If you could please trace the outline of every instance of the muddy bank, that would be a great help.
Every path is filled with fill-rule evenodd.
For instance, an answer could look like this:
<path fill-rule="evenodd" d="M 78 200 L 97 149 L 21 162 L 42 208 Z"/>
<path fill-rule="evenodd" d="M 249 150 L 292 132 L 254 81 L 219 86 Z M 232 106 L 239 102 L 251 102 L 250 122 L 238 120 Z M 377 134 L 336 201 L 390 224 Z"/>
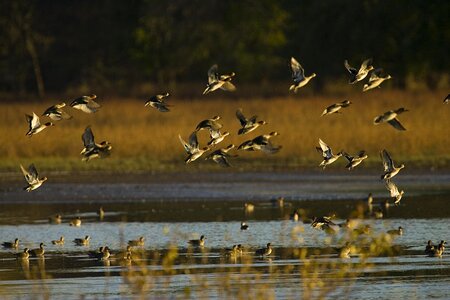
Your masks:
<path fill-rule="evenodd" d="M 131 175 L 85 175 L 71 176 L 61 175 L 50 178 L 42 187 L 35 191 L 28 193 L 23 191 L 24 180 L 17 176 L 5 178 L 0 182 L 0 202 L 5 203 L 23 203 L 30 202 L 49 203 L 130 202 L 172 200 L 209 200 L 213 201 L 228 200 L 267 200 L 280 196 L 294 200 L 306 200 L 361 199 L 371 192 L 377 197 L 389 197 L 388 193 L 376 172 L 370 175 L 348 174 L 342 174 L 271 172 L 265 173 L 191 173 Z M 450 193 L 450 174 L 441 173 L 437 174 L 401 174 L 393 179 L 399 188 L 405 190 L 405 198 L 422 195 L 441 194 Z"/>

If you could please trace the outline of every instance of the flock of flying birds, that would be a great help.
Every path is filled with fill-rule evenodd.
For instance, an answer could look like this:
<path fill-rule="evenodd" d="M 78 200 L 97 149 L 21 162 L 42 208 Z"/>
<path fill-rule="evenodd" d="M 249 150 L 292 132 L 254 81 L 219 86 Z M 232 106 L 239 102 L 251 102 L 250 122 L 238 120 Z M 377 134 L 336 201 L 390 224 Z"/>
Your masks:
<path fill-rule="evenodd" d="M 219 122 L 220 116 L 214 116 L 213 118 L 204 120 L 199 123 L 190 135 L 187 142 L 179 134 L 179 139 L 187 154 L 185 161 L 186 164 L 193 162 L 224 140 L 230 133 L 221 131 L 223 126 Z M 358 69 L 353 67 L 345 60 L 344 65 L 350 75 L 349 84 L 354 84 L 363 80 L 371 73 L 368 81 L 363 87 L 363 92 L 379 87 L 386 80 L 391 79 L 391 75 L 381 76 L 382 68 L 374 69 L 371 58 L 363 61 Z M 381 177 L 395 204 L 399 204 L 405 191 L 400 191 L 392 179 L 404 168 L 403 164 L 396 166 L 387 150 L 382 150 L 380 154 L 385 171 Z M 113 146 L 106 140 L 96 144 L 92 130 L 89 125 L 82 135 L 84 147 L 80 153 L 82 160 L 87 162 L 92 159 L 109 157 Z M 364 150 L 353 156 L 343 151 L 333 154 L 332 148 L 319 138 L 319 146 L 315 148 L 322 154 L 323 160 L 319 166 L 325 168 L 343 156 L 349 161 L 345 168 L 352 170 L 360 164 L 368 157 Z M 276 154 L 283 146 L 273 144 L 270 139 L 280 134 L 275 131 L 268 134 L 259 135 L 240 144 L 237 149 L 247 151 L 261 151 L 267 154 Z M 203 94 L 205 95 L 220 89 L 226 91 L 236 91 L 235 85 L 231 82 L 236 73 L 224 74 L 219 74 L 217 65 L 213 65 L 208 72 L 208 82 Z M 317 75 L 313 73 L 307 77 L 303 68 L 293 56 L 290 61 L 293 84 L 288 88 L 295 93 Z M 242 109 L 238 109 L 235 114 L 241 125 L 237 135 L 245 135 L 268 123 L 255 116 L 248 118 L 244 115 Z M 394 128 L 402 131 L 406 130 L 397 118 L 401 113 L 409 111 L 401 107 L 394 110 L 390 110 L 374 118 L 374 124 L 388 123 Z M 89 114 L 97 112 L 101 107 L 95 100 L 97 95 L 93 95 L 79 97 L 70 103 L 70 107 L 77 109 Z M 46 177 L 39 178 L 36 167 L 32 164 L 26 169 L 21 165 L 19 165 L 28 184 L 24 189 L 29 192 L 38 188 L 46 181 Z M 231 167 L 229 159 L 238 156 L 228 153 L 236 146 L 231 144 L 226 147 L 213 151 L 206 156 L 206 160 L 211 160 L 223 167 Z M 55 121 L 72 119 L 71 115 L 64 111 L 65 103 L 61 103 L 52 106 L 45 110 L 43 115 Z M 25 115 L 30 128 L 26 134 L 30 137 L 41 132 L 48 127 L 55 125 L 51 122 L 41 124 L 39 117 L 33 112 L 33 116 Z M 154 95 L 144 104 L 163 112 L 170 112 L 170 105 L 165 102 L 170 93 Z M 352 104 L 350 101 L 346 100 L 327 107 L 323 112 L 322 116 L 336 113 Z M 200 148 L 197 135 L 200 130 L 207 130 L 211 138 L 206 147 Z M 330 218 L 323 217 L 313 219 L 313 226 L 321 228 L 325 225 L 330 225 Z M 258 250 L 257 254 L 268 255 L 272 252 L 270 242 L 266 248 Z M 194 245 L 201 246 L 205 243 L 203 235 L 200 240 L 190 241 Z M 433 249 L 433 255 L 439 252 L 443 245 Z M 445 98 L 444 103 L 449 103 L 450 95 Z"/>
<path fill-rule="evenodd" d="M 179 139 L 187 154 L 185 163 L 191 163 L 199 158 L 225 139 L 230 133 L 226 131 L 220 132 L 223 126 L 219 122 L 220 116 L 214 116 L 213 118 L 201 121 L 189 136 L 187 142 L 179 134 Z M 350 75 L 349 83 L 354 84 L 365 79 L 372 70 L 369 80 L 364 86 L 363 92 L 380 86 L 383 81 L 390 79 L 391 75 L 381 76 L 382 69 L 374 69 L 371 63 L 371 59 L 366 59 L 358 69 L 351 66 L 346 59 L 344 64 Z M 113 147 L 107 140 L 96 144 L 92 130 L 88 125 L 82 136 L 84 147 L 81 152 L 82 160 L 86 162 L 95 158 L 104 158 L 109 156 Z M 324 168 L 343 156 L 348 160 L 347 168 L 351 170 L 360 164 L 367 156 L 363 150 L 354 156 L 342 151 L 334 155 L 331 149 L 323 140 L 319 139 L 319 146 L 317 150 L 324 156 L 320 166 Z M 237 147 L 238 150 L 251 151 L 261 151 L 267 154 L 276 154 L 283 146 L 273 144 L 270 139 L 280 134 L 275 131 L 268 134 L 260 135 L 245 141 Z M 208 82 L 203 94 L 207 94 L 220 89 L 227 91 L 235 91 L 237 87 L 231 82 L 236 73 L 224 74 L 219 74 L 217 65 L 213 65 L 208 71 Z M 399 192 L 395 184 L 390 180 L 403 166 L 396 168 L 388 152 L 383 149 L 382 158 L 385 172 L 394 175 L 384 176 L 387 188 L 398 204 L 404 192 Z M 293 83 L 288 90 L 296 93 L 300 88 L 305 86 L 316 74 L 306 76 L 303 68 L 293 56 L 290 61 Z M 237 135 L 245 135 L 268 123 L 263 120 L 258 120 L 257 115 L 247 118 L 241 109 L 237 109 L 236 116 L 241 125 Z M 95 101 L 96 95 L 78 97 L 70 103 L 70 107 L 81 110 L 86 113 L 95 113 L 102 107 Z M 231 144 L 226 147 L 213 151 L 206 156 L 206 160 L 211 160 L 223 167 L 230 167 L 230 158 L 238 156 L 228 153 L 236 146 Z M 383 113 L 374 119 L 374 125 L 386 122 L 399 130 L 406 130 L 396 117 L 407 110 L 403 107 Z M 21 169 L 28 183 L 26 190 L 31 191 L 41 186 L 47 179 L 46 177 L 40 178 L 34 164 L 31 164 L 27 170 L 21 165 Z M 55 125 L 51 122 L 41 124 L 38 116 L 33 112 L 32 116 L 26 115 L 29 126 L 29 130 L 26 135 L 30 136 L 39 133 L 48 127 Z M 154 95 L 144 104 L 163 112 L 170 112 L 170 105 L 165 102 L 170 93 Z M 49 107 L 42 115 L 56 121 L 73 117 L 63 110 L 66 104 L 62 103 Z M 339 113 L 341 109 L 349 106 L 351 102 L 346 100 L 327 107 L 323 112 L 322 116 Z M 197 136 L 200 130 L 209 130 L 210 140 L 206 147 L 200 147 Z"/>

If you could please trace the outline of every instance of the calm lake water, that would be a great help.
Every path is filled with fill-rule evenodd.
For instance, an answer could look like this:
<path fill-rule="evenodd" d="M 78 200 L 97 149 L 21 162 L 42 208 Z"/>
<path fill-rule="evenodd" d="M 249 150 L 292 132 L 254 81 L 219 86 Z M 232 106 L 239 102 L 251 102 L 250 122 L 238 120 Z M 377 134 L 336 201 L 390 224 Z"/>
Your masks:
<path fill-rule="evenodd" d="M 142 295 L 144 299 L 257 298 L 297 299 L 311 290 L 311 297 L 339 298 L 356 297 L 367 299 L 393 298 L 398 299 L 448 298 L 450 294 L 450 257 L 445 253 L 441 258 L 424 256 L 426 241 L 450 240 L 450 174 L 402 175 L 395 181 L 406 193 L 399 206 L 380 207 L 389 194 L 377 175 L 265 173 L 226 174 L 188 174 L 184 175 L 90 179 L 81 176 L 68 183 L 67 177 L 48 183 L 34 193 L 20 191 L 23 183 L 15 178 L 7 178 L 0 182 L 0 243 L 20 238 L 20 247 L 37 248 L 41 242 L 45 242 L 45 259 L 31 258 L 27 261 L 15 260 L 15 250 L 0 248 L 0 298 L 11 299 L 45 298 L 60 299 L 137 298 Z M 342 246 L 349 230 L 335 227 L 335 235 L 313 228 L 307 223 L 290 221 L 289 217 L 295 209 L 302 208 L 308 217 L 335 214 L 335 223 L 343 223 L 358 207 L 370 211 L 364 200 L 371 191 L 374 196 L 373 210 L 382 209 L 383 219 L 367 218 L 355 220 L 355 227 L 370 224 L 374 237 L 402 225 L 405 234 L 394 239 L 391 254 L 368 258 L 367 264 L 361 269 L 362 256 L 353 252 L 350 259 L 341 259 L 334 248 Z M 123 263 L 120 258 L 128 240 L 140 238 L 145 237 L 145 245 L 130 265 Z M 107 261 L 92 260 L 86 253 L 107 245 L 114 255 Z M 241 243 L 247 256 L 234 258 L 227 256 L 225 249 Z M 267 258 L 254 256 L 255 250 L 263 247 L 269 242 L 274 246 L 274 253 Z M 191 249 L 186 241 L 206 235 L 205 248 Z M 306 282 L 314 282 L 313 276 L 325 277 L 328 286 L 307 287 Z M 90 246 L 77 246 L 71 241 L 86 235 L 91 237 Z M 61 224 L 49 224 L 48 217 L 58 213 L 64 217 Z M 69 226 L 68 221 L 79 215 L 84 223 L 78 228 Z M 66 242 L 64 246 L 55 246 L 50 242 L 64 235 Z M 170 249 L 176 249 L 177 257 L 167 265 Z M 298 249 L 308 249 L 306 260 L 298 258 Z M 102 205 L 106 215 L 101 221 L 95 213 Z M 243 209 L 247 201 L 256 207 L 252 213 Z M 250 228 L 244 232 L 240 230 L 240 221 L 246 221 Z M 274 200 L 279 196 L 286 197 L 282 207 Z M 311 272 L 311 261 L 319 266 Z M 360 247 L 370 247 L 362 239 Z M 345 277 L 338 275 L 346 267 Z"/>

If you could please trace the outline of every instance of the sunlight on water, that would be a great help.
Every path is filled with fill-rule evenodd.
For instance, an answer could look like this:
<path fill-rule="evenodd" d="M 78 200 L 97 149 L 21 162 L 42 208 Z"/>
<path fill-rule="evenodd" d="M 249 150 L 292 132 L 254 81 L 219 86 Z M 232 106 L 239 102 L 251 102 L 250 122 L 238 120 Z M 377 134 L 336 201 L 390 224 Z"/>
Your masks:
<path fill-rule="evenodd" d="M 330 212 L 336 212 L 335 224 L 343 223 L 359 202 L 345 199 L 304 201 L 287 200 L 282 208 L 269 201 L 255 201 L 255 212 L 249 213 L 244 211 L 242 201 L 197 201 L 179 202 L 168 199 L 164 202 L 128 203 L 112 203 L 104 205 L 107 214 L 101 222 L 95 213 L 100 204 L 31 204 L 32 210 L 17 210 L 15 205 L 5 205 L 0 215 L 2 242 L 20 238 L 20 247 L 38 248 L 40 242 L 45 242 L 46 260 L 32 258 L 26 263 L 15 260 L 12 249 L 0 248 L 0 296 L 8 298 L 26 298 L 35 291 L 48 295 L 53 299 L 71 299 L 86 295 L 95 298 L 113 298 L 130 297 L 136 293 L 123 275 L 126 270 L 137 270 L 142 271 L 141 267 L 122 267 L 117 253 L 123 250 L 129 240 L 144 236 L 147 258 L 136 261 L 151 272 L 162 273 L 151 280 L 151 294 L 194 299 L 203 298 L 221 298 L 247 288 L 248 283 L 254 282 L 253 287 L 273 287 L 265 291 L 278 298 L 294 299 L 305 289 L 299 271 L 306 266 L 306 261 L 296 258 L 294 254 L 298 248 L 309 249 L 310 253 L 321 252 L 313 257 L 318 264 L 358 264 L 361 258 L 357 254 L 346 260 L 340 259 L 333 248 L 342 246 L 340 241 L 347 233 L 345 228 L 334 227 L 336 233 L 330 235 L 307 224 L 288 220 L 295 208 L 304 208 L 308 215 L 324 215 Z M 437 241 L 448 238 L 448 209 L 437 210 L 448 197 L 435 195 L 411 198 L 400 207 L 385 208 L 385 218 L 380 220 L 371 218 L 356 220 L 359 225 L 369 224 L 376 235 L 403 226 L 404 234 L 395 238 L 393 243 L 397 252 L 392 256 L 370 257 L 367 262 L 372 266 L 364 270 L 363 277 L 355 270 L 356 279 L 344 279 L 333 284 L 342 287 L 343 291 L 351 285 L 351 297 L 374 299 L 409 295 L 413 298 L 442 297 L 449 294 L 450 259 L 445 254 L 443 258 L 426 257 L 423 252 L 427 240 Z M 244 260 L 225 256 L 223 250 L 237 244 L 243 244 L 245 252 L 252 256 L 256 249 L 264 247 L 269 241 L 275 249 L 270 259 L 254 258 L 251 270 L 244 271 L 248 266 Z M 172 268 L 173 275 L 164 275 L 165 269 L 158 257 L 167 251 L 172 245 L 179 249 L 177 259 Z M 113 254 L 109 261 L 104 262 L 89 258 L 86 252 L 107 245 Z M 206 238 L 205 247 L 202 251 L 189 249 L 187 240 L 198 239 L 203 234 Z M 90 246 L 76 246 L 72 239 L 81 238 L 88 234 L 91 238 Z M 63 214 L 63 223 L 58 225 L 48 224 L 48 217 L 57 213 Z M 80 228 L 68 226 L 68 220 L 79 215 L 84 222 Z M 66 241 L 64 246 L 55 246 L 50 242 L 64 236 Z M 337 272 L 333 269 L 323 269 L 319 274 L 325 278 Z M 250 228 L 245 231 L 240 231 L 240 222 L 245 220 Z M 289 267 L 289 273 L 270 271 Z M 41 270 L 46 272 L 46 279 L 41 279 Z M 224 279 L 227 283 L 227 292 L 223 290 Z M 204 284 L 209 287 L 206 291 L 200 287 Z M 336 291 L 336 297 L 344 296 Z"/>

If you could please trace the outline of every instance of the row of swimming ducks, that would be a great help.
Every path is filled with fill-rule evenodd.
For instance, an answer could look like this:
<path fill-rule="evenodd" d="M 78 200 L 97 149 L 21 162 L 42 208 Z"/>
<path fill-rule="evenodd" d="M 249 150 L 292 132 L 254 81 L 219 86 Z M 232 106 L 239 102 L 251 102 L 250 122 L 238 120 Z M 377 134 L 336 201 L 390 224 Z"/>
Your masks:
<path fill-rule="evenodd" d="M 442 240 L 441 241 L 437 246 L 433 245 L 431 240 L 430 239 L 427 243 L 426 249 L 425 250 L 425 254 L 426 254 L 432 257 L 440 257 L 444 254 L 446 241 Z"/>
<path fill-rule="evenodd" d="M 120 253 L 116 253 L 114 256 L 116 259 L 128 261 L 132 261 L 132 251 L 133 247 L 144 246 L 144 238 L 142 237 L 137 240 L 133 240 L 129 241 L 128 245 L 125 252 Z M 45 252 L 44 243 L 40 243 L 39 248 L 34 249 L 24 248 L 23 252 L 15 253 L 17 259 L 27 260 L 30 256 L 33 257 L 44 258 Z M 89 251 L 87 255 L 91 258 L 95 258 L 99 260 L 108 260 L 111 256 L 110 248 L 106 246 L 101 246 L 98 250 L 94 251 Z M 72 241 L 78 246 L 88 246 L 90 241 L 90 236 L 87 235 L 83 238 L 77 238 Z M 5 242 L 1 245 L 5 248 L 10 249 L 18 249 L 19 245 L 19 240 L 17 239 L 13 242 Z M 61 236 L 60 239 L 51 241 L 53 245 L 61 246 L 65 244 L 64 236 Z"/>
<path fill-rule="evenodd" d="M 338 224 L 332 221 L 334 216 L 312 217 L 311 219 L 305 218 L 300 209 L 295 209 L 290 219 L 296 222 L 301 219 L 304 223 L 311 224 L 312 228 L 324 230 L 326 232 L 335 234 L 339 227 L 348 230 L 352 230 L 356 236 L 370 234 L 371 230 L 370 225 L 355 227 L 356 221 L 348 219 L 343 223 Z M 41 243 L 39 248 L 30 250 L 26 247 L 23 252 L 16 254 L 18 258 L 27 258 L 30 256 L 43 257 L 45 252 L 44 247 L 44 243 Z M 446 242 L 442 240 L 439 245 L 433 246 L 431 241 L 428 241 L 428 245 L 425 253 L 430 256 L 441 256 L 444 252 Z M 122 258 L 126 260 L 130 260 L 132 247 L 142 247 L 146 244 L 143 236 L 138 239 L 128 241 L 128 245 L 127 250 Z M 90 258 L 108 259 L 111 255 L 109 247 L 100 247 L 99 251 L 90 251 L 88 254 Z M 233 245 L 232 249 L 226 249 L 226 256 L 234 256 L 242 255 L 243 251 L 242 245 Z M 341 258 L 348 257 L 352 247 L 350 243 L 346 243 L 346 245 L 340 248 L 335 248 Z M 82 238 L 77 238 L 72 241 L 76 246 L 88 246 L 91 240 L 89 234 Z M 194 247 L 204 247 L 206 238 L 203 234 L 199 239 L 189 240 L 188 244 Z M 269 256 L 272 252 L 272 248 L 269 242 L 266 247 L 256 251 L 254 255 L 261 256 Z M 5 248 L 14 249 L 19 249 L 19 239 L 16 238 L 14 242 L 5 242 L 1 245 Z M 403 227 L 399 226 L 398 229 L 387 230 L 386 234 L 393 236 L 402 236 L 404 231 Z M 59 214 L 49 217 L 49 222 L 55 224 L 61 224 L 63 217 Z M 274 206 L 284 207 L 284 197 L 279 197 L 271 201 Z M 254 211 L 254 205 L 250 203 L 244 203 L 244 209 L 246 213 L 250 213 Z M 81 218 L 77 217 L 69 221 L 70 226 L 81 226 Z M 51 241 L 52 245 L 62 246 L 66 242 L 63 235 L 60 239 Z M 98 218 L 102 220 L 105 213 L 102 206 L 97 211 Z M 240 231 L 249 230 L 249 225 L 245 222 L 241 222 L 240 227 Z M 366 203 L 371 208 L 373 201 L 370 193 Z M 122 255 L 122 253 L 116 256 Z"/>
<path fill-rule="evenodd" d="M 140 239 L 128 241 L 128 245 L 125 252 L 114 254 L 115 259 L 130 261 L 133 259 L 132 251 L 134 247 L 144 247 L 145 243 L 144 237 L 138 238 Z M 431 257 L 440 257 L 444 254 L 446 241 L 442 240 L 437 246 L 433 245 L 431 240 L 428 240 L 424 253 Z M 30 256 L 43 258 L 45 253 L 44 243 L 40 243 L 40 247 L 35 249 L 24 248 L 23 252 L 15 253 L 16 258 L 21 259 L 28 259 Z M 110 248 L 106 246 L 102 246 L 97 251 L 88 251 L 88 257 L 100 260 L 108 260 L 112 255 Z M 240 256 L 244 254 L 244 247 L 240 244 L 238 245 L 233 245 L 231 249 L 226 249 L 225 255 L 231 257 Z M 347 242 L 342 248 L 333 248 L 339 253 L 339 257 L 344 258 L 349 258 L 352 247 L 351 243 Z M 259 257 L 266 257 L 271 255 L 273 251 L 271 243 L 267 243 L 266 247 L 257 250 L 253 253 Z M 203 234 L 199 239 L 189 240 L 188 244 L 193 247 L 200 248 L 204 247 L 206 238 Z M 90 235 L 83 238 L 77 238 L 72 241 L 78 246 L 88 246 L 90 241 Z M 9 249 L 18 249 L 19 245 L 19 240 L 16 238 L 14 242 L 6 242 L 2 243 L 2 247 Z M 399 227 L 398 229 L 386 231 L 388 235 L 403 235 L 403 228 Z M 326 219 L 319 220 L 317 217 L 314 221 L 312 226 L 318 226 L 319 223 L 326 224 L 331 221 Z M 52 241 L 52 244 L 60 246 L 64 245 L 64 238 L 63 236 L 58 240 Z M 357 234 L 365 234 L 364 230 Z"/>
<path fill-rule="evenodd" d="M 367 224 L 361 227 L 353 228 L 352 221 L 351 219 L 347 219 L 344 223 L 337 224 L 332 221 L 332 217 L 327 216 L 319 217 L 314 216 L 311 220 L 311 227 L 318 229 L 324 230 L 326 232 L 334 234 L 337 230 L 333 228 L 344 228 L 348 230 L 352 230 L 355 235 L 360 235 L 369 234 L 371 231 L 371 226 Z M 425 249 L 425 254 L 431 257 L 441 257 L 444 253 L 446 241 L 442 240 L 437 246 L 433 245 L 431 240 L 429 240 Z M 340 258 L 349 258 L 352 247 L 351 243 L 347 242 L 343 247 L 339 248 L 334 248 L 339 254 Z M 396 229 L 392 229 L 387 231 L 386 233 L 391 236 L 399 236 L 403 235 L 404 231 L 403 227 L 400 226 Z M 299 217 L 298 213 L 294 212 L 292 217 L 294 221 L 297 221 Z M 309 223 L 308 221 L 304 221 L 305 223 Z"/>
<path fill-rule="evenodd" d="M 136 240 L 132 240 L 128 241 L 128 245 L 124 253 L 117 253 L 116 258 L 127 261 L 131 261 L 132 257 L 132 247 L 143 247 L 145 244 L 145 238 L 141 236 Z M 34 249 L 24 248 L 23 252 L 15 253 L 16 257 L 20 259 L 28 259 L 30 256 L 35 257 L 44 257 L 45 252 L 44 243 L 40 243 L 39 248 Z M 110 248 L 106 246 L 102 246 L 96 251 L 89 251 L 88 253 L 89 257 L 101 260 L 105 260 L 109 259 L 111 255 Z M 243 247 L 241 244 L 235 245 L 230 249 L 226 249 L 226 255 L 235 257 L 243 254 Z M 87 234 L 84 238 L 75 238 L 72 242 L 77 246 L 89 246 L 91 239 Z M 188 244 L 194 247 L 204 247 L 206 238 L 203 234 L 199 239 L 188 240 Z M 261 249 L 256 250 L 255 255 L 260 256 L 269 256 L 272 252 L 272 248 L 269 242 L 266 247 Z M 18 249 L 20 240 L 17 238 L 12 242 L 3 242 L 2 246 L 7 249 Z M 49 223 L 54 224 L 60 224 L 63 222 L 63 218 L 61 214 L 56 214 L 48 218 Z M 82 222 L 81 217 L 77 216 L 69 221 L 69 226 L 81 227 Z M 65 239 L 63 235 L 57 240 L 52 240 L 51 243 L 57 246 L 63 246 L 65 243 Z M 102 206 L 96 211 L 99 220 L 103 220 L 105 213 L 105 212 Z M 240 230 L 247 230 L 248 226 L 245 222 L 241 222 Z M 245 208 L 252 206 L 254 204 L 246 204 Z"/>
<path fill-rule="evenodd" d="M 444 254 L 446 241 L 442 240 L 441 241 L 437 246 L 433 245 L 431 240 L 429 240 L 424 251 L 425 255 L 429 256 L 430 257 L 440 257 Z M 344 258 L 350 258 L 350 254 L 352 251 L 353 246 L 349 243 L 346 243 L 343 247 L 339 248 L 333 248 L 339 253 L 339 257 Z"/>
<path fill-rule="evenodd" d="M 337 228 L 343 228 L 347 230 L 353 230 L 353 234 L 360 235 L 369 234 L 371 230 L 370 224 L 360 227 L 355 227 L 356 221 L 348 219 L 343 223 L 337 225 L 333 220 L 334 215 L 319 217 L 314 216 L 310 219 L 305 217 L 304 213 L 299 209 L 295 209 L 291 216 L 291 220 L 296 222 L 301 220 L 305 223 L 310 223 L 312 228 L 320 229 L 330 233 L 336 233 Z M 125 260 L 130 260 L 132 247 L 142 247 L 146 244 L 143 236 L 138 239 L 128 241 L 128 245 L 125 253 L 122 257 L 123 252 L 115 256 Z M 444 252 L 446 242 L 442 241 L 437 246 L 433 246 L 431 240 L 429 240 L 424 254 L 431 256 L 441 256 Z M 45 252 L 44 247 L 44 243 L 41 243 L 39 248 L 30 250 L 26 247 L 23 252 L 16 254 L 18 258 L 25 259 L 31 256 L 43 257 Z M 88 253 L 89 257 L 104 260 L 109 258 L 111 254 L 109 247 L 101 247 L 96 251 L 91 251 Z M 242 255 L 243 251 L 242 245 L 233 245 L 232 249 L 226 249 L 226 256 L 237 256 Z M 255 255 L 263 257 L 271 255 L 273 250 L 270 242 L 265 247 L 255 251 Z M 350 243 L 346 243 L 346 245 L 340 248 L 335 248 L 341 258 L 348 257 L 352 248 Z M 91 236 L 87 235 L 83 238 L 77 238 L 72 241 L 76 246 L 89 246 Z M 189 240 L 188 244 L 194 247 L 204 247 L 206 238 L 203 234 L 199 239 Z M 19 249 L 19 239 L 15 238 L 14 242 L 5 242 L 1 245 L 5 248 L 14 249 Z M 279 197 L 271 200 L 272 205 L 280 208 L 285 206 L 284 197 Z M 404 230 L 400 225 L 397 229 L 388 230 L 386 233 L 392 236 L 399 236 L 403 235 Z M 51 224 L 61 224 L 63 219 L 60 213 L 52 216 L 48 219 Z M 250 214 L 255 211 L 255 206 L 251 203 L 244 203 L 244 212 Z M 82 222 L 80 217 L 75 217 L 68 222 L 70 226 L 80 227 Z M 62 246 L 66 242 L 63 235 L 60 239 L 51 241 L 52 245 Z M 100 220 L 103 220 L 105 212 L 101 205 L 96 213 Z M 366 202 L 370 212 L 373 204 L 373 197 L 370 193 Z M 240 231 L 249 230 L 249 225 L 245 222 L 241 222 L 240 227 Z"/>
<path fill-rule="evenodd" d="M 97 250 L 88 252 L 88 256 L 91 258 L 95 258 L 99 260 L 109 260 L 112 256 L 119 260 L 131 261 L 133 258 L 133 247 L 144 247 L 145 243 L 144 237 L 140 237 L 139 239 L 129 241 L 125 252 L 119 252 L 113 255 L 110 248 L 106 246 L 102 246 Z M 34 257 L 45 258 L 45 243 L 40 243 L 39 248 L 34 249 L 24 248 L 22 252 L 15 253 L 16 258 L 25 260 Z M 225 255 L 227 256 L 234 257 L 239 256 L 244 254 L 244 248 L 240 243 L 239 245 L 235 245 L 230 249 L 226 249 Z M 259 249 L 255 251 L 255 255 L 261 257 L 272 255 L 272 248 L 271 243 L 268 243 L 265 248 Z M 191 247 L 200 248 L 204 248 L 206 237 L 203 235 L 198 239 L 189 240 L 188 243 Z M 73 243 L 78 246 L 88 246 L 90 242 L 90 236 L 88 235 L 83 238 L 74 238 Z M 3 242 L 2 246 L 7 249 L 19 249 L 19 239 L 15 238 L 14 242 Z M 61 246 L 65 244 L 64 236 L 61 236 L 60 239 L 51 241 L 53 245 Z"/>

